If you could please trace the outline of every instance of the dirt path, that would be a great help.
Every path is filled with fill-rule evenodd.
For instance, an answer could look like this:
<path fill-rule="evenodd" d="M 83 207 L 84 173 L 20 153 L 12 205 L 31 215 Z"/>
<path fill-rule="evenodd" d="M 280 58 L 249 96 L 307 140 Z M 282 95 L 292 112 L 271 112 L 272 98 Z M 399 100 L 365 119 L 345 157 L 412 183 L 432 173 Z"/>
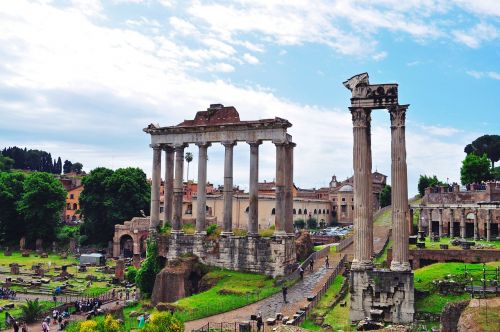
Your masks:
<path fill-rule="evenodd" d="M 275 317 L 275 314 L 279 312 L 291 317 L 298 310 L 307 304 L 307 297 L 315 293 L 321 288 L 328 278 L 334 272 L 334 268 L 342 256 L 337 253 L 329 253 L 330 268 L 328 270 L 324 265 L 324 259 L 318 262 L 312 272 L 307 271 L 304 275 L 304 279 L 289 288 L 287 298 L 287 303 L 283 302 L 283 297 L 281 292 L 275 294 L 265 299 L 247 306 L 224 313 L 188 322 L 185 323 L 185 330 L 189 331 L 200 328 L 208 323 L 232 322 L 247 321 L 250 319 L 250 315 L 260 312 L 265 320 L 271 317 Z"/>

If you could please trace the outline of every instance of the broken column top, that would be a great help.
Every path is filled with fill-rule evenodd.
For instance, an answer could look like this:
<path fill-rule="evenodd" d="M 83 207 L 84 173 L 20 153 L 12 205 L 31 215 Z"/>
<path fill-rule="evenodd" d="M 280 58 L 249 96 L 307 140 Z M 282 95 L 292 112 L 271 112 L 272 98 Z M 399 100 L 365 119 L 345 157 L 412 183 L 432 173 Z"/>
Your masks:
<path fill-rule="evenodd" d="M 343 82 L 344 86 L 352 92 L 351 105 L 353 107 L 357 107 L 377 109 L 389 108 L 389 107 L 398 105 L 398 83 L 374 84 L 369 84 L 369 76 L 367 72 L 358 74 Z"/>

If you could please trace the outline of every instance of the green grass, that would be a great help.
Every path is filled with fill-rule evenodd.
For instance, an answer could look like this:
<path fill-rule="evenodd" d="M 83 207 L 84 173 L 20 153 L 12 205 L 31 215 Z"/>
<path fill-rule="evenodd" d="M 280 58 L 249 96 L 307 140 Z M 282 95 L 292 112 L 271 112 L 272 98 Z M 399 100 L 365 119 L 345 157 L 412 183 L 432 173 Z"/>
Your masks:
<path fill-rule="evenodd" d="M 432 283 L 434 280 L 443 279 L 446 275 L 458 276 L 462 276 L 465 270 L 465 266 L 467 266 L 468 276 L 474 278 L 476 284 L 480 284 L 480 280 L 482 277 L 482 272 L 483 264 L 446 263 L 437 263 L 415 270 L 414 275 L 414 285 L 416 290 L 427 292 L 434 292 Z M 422 312 L 437 313 L 441 313 L 445 305 L 450 302 L 454 302 L 464 300 L 470 298 L 470 295 L 466 293 L 457 295 L 444 295 L 436 293 L 432 293 L 422 298 L 417 298 L 415 302 L 416 310 Z M 500 266 L 500 262 L 492 262 L 486 264 L 487 269 L 493 269 Z M 491 272 L 489 272 L 487 278 L 492 277 Z"/>
<path fill-rule="evenodd" d="M 179 317 L 185 321 L 193 320 L 209 316 L 239 308 L 267 297 L 281 290 L 281 288 L 274 285 L 274 279 L 263 275 L 224 270 L 215 270 L 208 273 L 205 277 L 217 279 L 215 286 L 204 292 L 193 295 L 179 300 L 175 304 L 180 308 Z"/>
<path fill-rule="evenodd" d="M 0 266 L 9 266 L 9 264 L 14 262 L 20 265 L 24 265 L 24 268 L 30 269 L 33 264 L 43 263 L 46 265 L 50 262 L 58 266 L 71 264 L 79 262 L 73 257 L 68 256 L 68 259 L 63 259 L 58 255 L 49 254 L 47 258 L 35 257 L 35 254 L 33 253 L 28 257 L 22 257 L 22 254 L 19 252 L 12 252 L 12 256 L 5 256 L 4 253 L 0 254 Z"/>
<path fill-rule="evenodd" d="M 352 331 L 356 329 L 351 326 L 349 319 L 349 315 L 350 301 L 349 294 L 346 294 L 345 300 L 346 304 L 343 308 L 338 304 L 325 316 L 324 323 L 330 325 L 334 331 L 340 330 L 345 331 Z"/>
<path fill-rule="evenodd" d="M 375 263 L 380 264 L 381 264 L 388 259 L 387 258 L 388 249 L 392 247 L 393 241 L 391 238 L 386 244 L 384 247 L 382 252 L 380 256 L 376 257 L 374 260 Z"/>
<path fill-rule="evenodd" d="M 392 209 L 389 209 L 385 211 L 374 220 L 374 225 L 383 226 L 391 226 L 392 224 Z"/>
<path fill-rule="evenodd" d="M 315 323 L 308 319 L 307 319 L 299 326 L 309 331 L 320 331 L 322 330 L 320 326 L 316 325 Z"/>
<path fill-rule="evenodd" d="M 459 246 L 454 246 L 450 243 L 451 239 L 446 237 L 440 238 L 441 239 L 437 242 L 431 242 L 429 238 L 430 237 L 426 237 L 425 242 L 425 249 L 440 249 L 440 244 L 447 244 L 449 245 L 449 249 L 455 249 L 461 250 L 463 249 Z M 492 249 L 500 250 L 500 241 L 491 241 L 489 242 L 481 240 L 475 240 L 477 241 L 469 240 L 476 243 L 476 244 L 489 245 L 487 246 L 492 245 Z M 410 245 L 410 249 L 417 249 L 416 245 Z M 421 242 L 423 241 L 418 241 Z M 423 249 L 418 249 L 421 250 Z"/>

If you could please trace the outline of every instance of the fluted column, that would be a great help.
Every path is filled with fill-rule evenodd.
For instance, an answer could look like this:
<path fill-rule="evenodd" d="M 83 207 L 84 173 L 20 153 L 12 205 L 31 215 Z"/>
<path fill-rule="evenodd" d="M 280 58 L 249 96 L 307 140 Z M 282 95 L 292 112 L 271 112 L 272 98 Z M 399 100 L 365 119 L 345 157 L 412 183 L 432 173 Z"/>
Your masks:
<path fill-rule="evenodd" d="M 165 171 L 164 194 L 164 212 L 163 227 L 167 222 L 172 223 L 173 195 L 174 159 L 174 149 L 168 146 L 164 149 L 165 151 Z"/>
<path fill-rule="evenodd" d="M 212 144 L 204 142 L 206 143 L 198 143 L 197 145 L 199 149 L 198 160 L 198 173 L 197 196 L 197 207 L 196 230 L 196 234 L 202 235 L 206 234 L 206 194 L 207 172 L 207 149 Z"/>
<path fill-rule="evenodd" d="M 286 235 L 285 226 L 285 195 L 286 175 L 285 177 L 286 169 L 286 142 L 275 142 L 276 148 L 276 169 L 275 192 L 276 196 L 275 217 L 275 228 L 274 235 Z"/>
<path fill-rule="evenodd" d="M 479 239 L 478 226 L 478 220 L 479 214 L 478 216 L 478 211 L 476 208 L 475 212 L 474 225 L 474 240 L 478 240 Z"/>
<path fill-rule="evenodd" d="M 248 234 L 251 236 L 258 236 L 258 205 L 259 201 L 258 196 L 258 188 L 259 166 L 259 145 L 263 142 L 259 141 L 255 141 L 247 143 L 250 145 L 250 153 L 249 196 L 248 226 Z"/>
<path fill-rule="evenodd" d="M 224 186 L 223 193 L 224 199 L 223 222 L 223 226 L 221 235 L 226 236 L 233 235 L 232 228 L 232 212 L 233 190 L 233 148 L 237 143 L 234 141 L 226 141 L 221 143 L 225 146 L 224 180 Z"/>
<path fill-rule="evenodd" d="M 173 212 L 172 229 L 171 233 L 182 233 L 182 214 L 183 192 L 183 176 L 184 154 L 184 150 L 187 145 L 183 144 L 181 145 L 177 145 L 174 147 L 175 151 L 175 176 L 173 188 Z"/>
<path fill-rule="evenodd" d="M 408 241 L 409 235 L 407 222 L 409 215 L 406 154 L 405 131 L 405 117 L 408 105 L 395 107 L 389 110 L 391 122 L 391 166 L 392 204 L 393 212 L 392 216 L 393 226 L 393 257 L 390 268 L 394 271 L 406 271 L 410 270 Z"/>
<path fill-rule="evenodd" d="M 161 176 L 161 149 L 160 145 L 150 145 L 153 149 L 153 159 L 152 172 L 151 195 L 151 200 L 150 223 L 150 230 L 154 232 L 159 225 L 160 221 L 159 216 L 159 212 Z"/>
<path fill-rule="evenodd" d="M 443 209 L 439 208 L 441 209 L 438 209 L 439 215 L 439 237 L 441 238 L 443 235 Z"/>
<path fill-rule="evenodd" d="M 465 239 L 466 233 L 466 222 L 465 209 L 461 208 L 463 209 L 460 209 L 461 216 L 460 225 L 460 235 L 462 239 Z"/>
<path fill-rule="evenodd" d="M 453 209 L 449 209 L 450 219 L 449 227 L 448 231 L 449 233 L 449 237 L 452 238 L 454 237 L 454 214 Z"/>
<path fill-rule="evenodd" d="M 294 235 L 293 214 L 293 154 L 293 150 L 296 145 L 295 143 L 289 143 L 285 148 L 286 159 L 285 170 L 285 215 L 284 228 L 286 233 L 290 235 Z"/>
<path fill-rule="evenodd" d="M 371 191 L 371 141 L 370 137 L 371 133 L 370 127 L 371 117 L 371 109 L 367 109 L 350 107 L 350 111 L 352 115 L 354 144 L 353 145 L 354 190 L 354 212 L 353 216 L 354 228 L 354 257 L 352 265 L 352 269 L 357 270 L 373 269 L 372 254 L 373 256 L 373 219 L 371 201 L 372 192 Z"/>
<path fill-rule="evenodd" d="M 414 211 L 413 209 L 409 209 L 409 214 L 408 227 L 409 235 L 413 235 L 413 227 Z"/>
<path fill-rule="evenodd" d="M 491 226 L 492 212 L 489 208 L 487 211 L 486 209 L 487 214 L 487 218 L 486 233 L 486 239 L 488 242 L 491 241 Z"/>

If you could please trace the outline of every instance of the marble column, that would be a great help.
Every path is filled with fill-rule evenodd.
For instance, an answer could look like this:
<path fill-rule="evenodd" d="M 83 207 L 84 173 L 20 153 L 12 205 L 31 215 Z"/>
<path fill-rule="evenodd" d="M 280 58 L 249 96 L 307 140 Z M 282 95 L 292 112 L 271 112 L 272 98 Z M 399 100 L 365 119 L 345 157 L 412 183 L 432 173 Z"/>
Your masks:
<path fill-rule="evenodd" d="M 465 239 L 466 233 L 466 222 L 465 209 L 461 208 L 463 209 L 460 209 L 461 218 L 460 223 L 460 235 L 462 239 Z"/>
<path fill-rule="evenodd" d="M 492 214 L 492 210 L 488 209 L 487 211 L 486 209 L 487 214 L 487 218 L 486 233 L 486 239 L 488 242 L 491 241 L 491 226 Z"/>
<path fill-rule="evenodd" d="M 294 236 L 293 213 L 293 154 L 293 150 L 296 144 L 290 142 L 285 148 L 286 159 L 285 170 L 285 217 L 284 226 L 285 232 L 289 235 Z"/>
<path fill-rule="evenodd" d="M 225 146 L 224 178 L 224 185 L 223 194 L 224 198 L 223 221 L 223 225 L 221 235 L 224 236 L 228 236 L 233 235 L 232 228 L 232 214 L 233 192 L 233 148 L 237 143 L 234 141 L 226 141 L 221 143 Z"/>
<path fill-rule="evenodd" d="M 433 209 L 431 208 L 430 207 L 429 212 L 428 226 L 428 230 L 429 240 L 432 236 L 432 215 Z"/>
<path fill-rule="evenodd" d="M 413 228 L 414 210 L 413 209 L 409 209 L 408 229 L 409 233 L 407 234 L 412 235 L 413 235 L 414 231 L 413 232 Z"/>
<path fill-rule="evenodd" d="M 418 226 L 418 231 L 420 235 L 422 231 L 423 233 L 423 227 L 422 223 L 423 219 L 423 210 L 421 207 L 419 210 L 419 217 L 417 222 Z"/>
<path fill-rule="evenodd" d="M 151 200 L 150 223 L 150 231 L 155 231 L 159 225 L 160 221 L 159 217 L 160 199 L 161 172 L 161 149 L 160 145 L 150 145 L 153 149 L 153 158 L 152 173 L 151 196 Z"/>
<path fill-rule="evenodd" d="M 258 196 L 258 188 L 259 166 L 259 145 L 263 142 L 259 141 L 255 141 L 247 143 L 250 145 L 250 153 L 249 196 L 248 227 L 248 236 L 258 236 L 258 205 L 259 201 Z"/>
<path fill-rule="evenodd" d="M 449 211 L 450 216 L 450 220 L 448 232 L 449 232 L 449 237 L 452 238 L 454 237 L 454 210 L 450 208 Z"/>
<path fill-rule="evenodd" d="M 352 264 L 352 270 L 364 270 L 373 268 L 373 263 L 372 259 L 373 253 L 373 212 L 371 204 L 371 199 L 372 193 L 370 189 L 372 180 L 371 175 L 371 132 L 370 128 L 371 116 L 371 109 L 349 107 L 352 116 L 354 145 L 353 143 L 354 192 L 354 212 L 353 216 L 354 230 L 354 258 Z"/>
<path fill-rule="evenodd" d="M 286 170 L 286 148 L 287 142 L 275 142 L 276 148 L 276 168 L 275 191 L 276 198 L 275 205 L 275 228 L 274 235 L 282 236 L 286 234 L 285 227 L 285 208 L 286 210 L 285 202 Z"/>
<path fill-rule="evenodd" d="M 443 210 L 441 207 L 439 210 L 438 208 L 439 216 L 439 236 L 440 238 L 443 237 Z"/>
<path fill-rule="evenodd" d="M 390 269 L 393 271 L 410 271 L 411 267 L 409 263 L 409 250 L 408 239 L 409 235 L 407 221 L 409 217 L 408 192 L 405 133 L 405 118 L 407 106 L 397 106 L 389 110 L 391 122 L 391 173 L 392 195 L 392 206 L 393 212 L 392 216 L 393 226 L 393 257 Z"/>
<path fill-rule="evenodd" d="M 196 234 L 205 235 L 206 233 L 206 194 L 207 172 L 207 150 L 211 143 L 208 143 L 198 143 L 197 145 L 199 149 L 198 160 L 198 173 L 197 196 L 197 206 L 196 229 Z"/>
<path fill-rule="evenodd" d="M 478 216 L 478 211 L 476 208 L 475 212 L 474 225 L 474 240 L 479 240 L 478 223 L 479 214 Z"/>
<path fill-rule="evenodd" d="M 174 167 L 174 149 L 168 146 L 164 149 L 165 151 L 165 171 L 164 194 L 164 213 L 163 226 L 168 223 L 172 223 L 173 195 L 173 189 Z"/>
<path fill-rule="evenodd" d="M 183 176 L 184 154 L 184 150 L 187 145 L 183 144 L 181 145 L 177 145 L 174 147 L 175 151 L 175 176 L 173 188 L 173 213 L 172 228 L 171 233 L 174 234 L 179 233 L 183 233 L 182 228 L 182 220 L 183 186 Z"/>

